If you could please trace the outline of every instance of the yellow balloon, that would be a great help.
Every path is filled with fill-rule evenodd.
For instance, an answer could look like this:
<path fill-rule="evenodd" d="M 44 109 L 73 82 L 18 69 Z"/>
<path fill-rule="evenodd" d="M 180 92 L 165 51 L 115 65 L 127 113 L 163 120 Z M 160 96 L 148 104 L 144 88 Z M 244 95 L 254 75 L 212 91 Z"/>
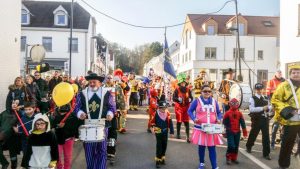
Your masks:
<path fill-rule="evenodd" d="M 76 84 L 72 84 L 73 90 L 74 90 L 74 94 L 76 94 L 78 91 L 78 85 Z"/>
<path fill-rule="evenodd" d="M 62 82 L 55 86 L 54 90 L 53 88 L 52 96 L 53 100 L 58 107 L 68 104 L 73 98 L 74 94 L 74 90 L 71 84 L 64 82 Z"/>

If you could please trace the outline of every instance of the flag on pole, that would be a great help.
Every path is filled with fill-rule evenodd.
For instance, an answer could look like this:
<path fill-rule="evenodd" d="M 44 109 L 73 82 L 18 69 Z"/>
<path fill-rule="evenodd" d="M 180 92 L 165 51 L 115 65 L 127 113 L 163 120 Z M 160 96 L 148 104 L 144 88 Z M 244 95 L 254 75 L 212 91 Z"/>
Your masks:
<path fill-rule="evenodd" d="M 169 50 L 167 41 L 166 34 L 165 35 L 164 51 L 165 56 L 164 57 L 164 71 L 175 78 L 176 78 L 176 74 L 174 68 L 169 54 Z"/>

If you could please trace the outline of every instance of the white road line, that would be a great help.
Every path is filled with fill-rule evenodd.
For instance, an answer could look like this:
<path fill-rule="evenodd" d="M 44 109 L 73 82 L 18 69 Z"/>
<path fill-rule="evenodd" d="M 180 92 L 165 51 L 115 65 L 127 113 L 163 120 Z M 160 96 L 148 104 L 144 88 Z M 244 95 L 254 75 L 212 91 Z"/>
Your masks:
<path fill-rule="evenodd" d="M 246 152 L 246 150 L 242 148 L 239 148 L 239 151 L 245 156 L 251 160 L 259 166 L 264 169 L 271 169 L 271 168 L 262 162 L 252 155 Z"/>

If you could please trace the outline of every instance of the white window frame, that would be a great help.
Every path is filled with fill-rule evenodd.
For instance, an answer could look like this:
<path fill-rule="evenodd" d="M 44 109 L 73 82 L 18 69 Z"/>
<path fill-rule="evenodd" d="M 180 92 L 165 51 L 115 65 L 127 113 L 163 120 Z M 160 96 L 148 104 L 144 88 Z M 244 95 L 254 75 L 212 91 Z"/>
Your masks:
<path fill-rule="evenodd" d="M 208 25 L 207 28 L 207 35 L 215 35 L 215 26 L 213 25 Z"/>
<path fill-rule="evenodd" d="M 204 50 L 205 54 L 204 52 L 204 58 L 207 60 L 216 60 L 217 58 L 217 48 L 215 47 L 205 47 L 205 52 Z M 213 48 L 215 51 L 215 57 L 212 57 L 212 52 Z M 209 52 L 209 56 L 206 55 L 207 52 Z"/>
<path fill-rule="evenodd" d="M 52 48 L 53 44 L 52 41 L 52 37 L 42 37 L 42 43 L 47 53 L 48 52 L 52 52 Z M 47 46 L 46 44 L 45 46 L 44 40 L 46 39 L 48 39 L 46 40 L 51 39 L 51 45 L 49 49 Z"/>
<path fill-rule="evenodd" d="M 245 24 L 243 23 L 239 23 L 239 28 L 238 26 L 239 31 L 239 35 L 242 36 L 246 35 L 245 34 Z"/>
<path fill-rule="evenodd" d="M 72 45 L 76 45 L 74 44 L 76 43 L 73 43 L 74 40 L 77 40 L 77 48 L 78 49 L 74 50 L 73 46 L 72 47 L 72 53 L 78 53 L 79 49 L 78 50 L 79 44 L 78 46 L 79 42 L 79 39 L 77 38 L 72 38 L 72 44 Z M 68 52 L 70 52 L 70 38 L 68 38 Z"/>
<path fill-rule="evenodd" d="M 54 20 L 56 26 L 67 26 L 68 24 L 68 18 L 66 12 L 62 10 L 60 10 L 56 12 L 54 16 L 55 17 Z M 64 16 L 64 19 L 65 23 L 61 24 L 60 22 L 59 24 L 59 16 Z"/>
<path fill-rule="evenodd" d="M 28 10 L 26 9 L 22 9 L 21 12 L 21 24 L 24 25 L 29 25 L 30 23 L 30 14 Z M 24 14 L 25 16 L 26 14 L 26 21 L 28 22 L 23 22 L 23 18 L 22 20 Z"/>
<path fill-rule="evenodd" d="M 242 60 L 243 59 L 245 59 L 245 48 L 240 48 L 240 52 Z M 235 53 L 237 50 L 237 48 L 233 48 L 233 59 L 235 59 L 236 53 Z"/>
<path fill-rule="evenodd" d="M 258 60 L 264 60 L 264 57 L 263 50 L 258 50 Z"/>

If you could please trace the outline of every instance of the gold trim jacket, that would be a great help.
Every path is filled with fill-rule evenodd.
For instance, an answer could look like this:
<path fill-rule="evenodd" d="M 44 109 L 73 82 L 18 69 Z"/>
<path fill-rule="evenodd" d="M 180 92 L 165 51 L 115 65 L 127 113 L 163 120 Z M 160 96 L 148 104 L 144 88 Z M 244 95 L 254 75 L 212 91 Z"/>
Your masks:
<path fill-rule="evenodd" d="M 296 109 L 297 111 L 295 100 L 292 93 L 291 87 L 287 81 L 285 81 L 280 84 L 274 93 L 272 97 L 271 102 L 273 105 L 275 109 L 275 114 L 274 119 L 281 123 L 281 124 L 291 126 L 296 125 L 300 125 L 300 120 L 298 121 L 291 121 L 290 118 L 293 117 L 292 111 L 293 113 Z M 300 102 L 300 88 L 296 93 L 298 101 Z M 294 86 L 296 91 L 297 87 L 295 86 Z"/>

